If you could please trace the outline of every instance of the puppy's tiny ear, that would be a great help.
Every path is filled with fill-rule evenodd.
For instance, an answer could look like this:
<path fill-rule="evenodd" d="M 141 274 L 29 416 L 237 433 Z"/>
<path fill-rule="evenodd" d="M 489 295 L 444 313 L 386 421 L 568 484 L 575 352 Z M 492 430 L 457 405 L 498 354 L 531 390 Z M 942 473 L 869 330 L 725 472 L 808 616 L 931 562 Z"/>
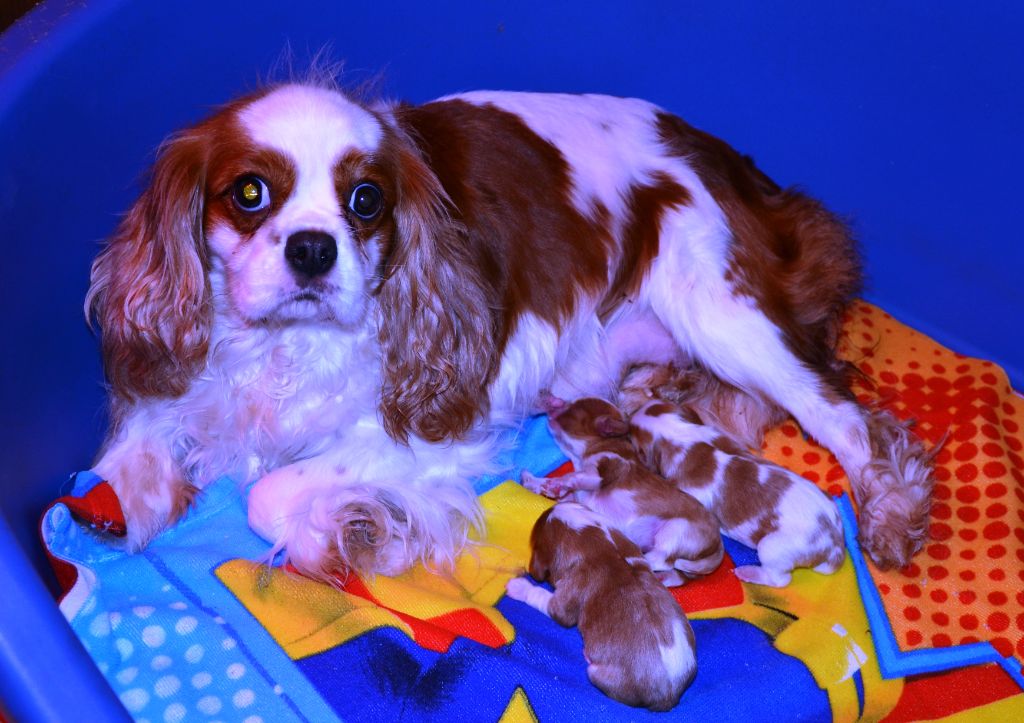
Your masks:
<path fill-rule="evenodd" d="M 605 438 L 609 438 L 620 437 L 628 435 L 629 429 L 629 424 L 623 419 L 609 415 L 600 415 L 595 420 L 595 428 L 599 435 Z"/>

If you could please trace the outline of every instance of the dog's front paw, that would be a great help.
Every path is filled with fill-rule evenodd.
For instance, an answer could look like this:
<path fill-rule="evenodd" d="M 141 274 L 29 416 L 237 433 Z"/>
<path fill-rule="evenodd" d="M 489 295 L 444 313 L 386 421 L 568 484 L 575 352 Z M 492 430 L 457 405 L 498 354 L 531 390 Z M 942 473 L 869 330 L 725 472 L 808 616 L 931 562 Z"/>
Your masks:
<path fill-rule="evenodd" d="M 896 491 L 872 500 L 862 508 L 859 519 L 859 541 L 862 548 L 880 570 L 897 569 L 906 566 L 927 540 L 928 534 L 927 526 L 929 505 L 919 500 L 908 500 Z"/>
<path fill-rule="evenodd" d="M 248 515 L 250 527 L 262 537 L 274 544 L 274 552 L 283 551 L 288 562 L 300 572 L 310 577 L 334 583 L 351 571 L 364 576 L 400 574 L 421 563 L 440 570 L 450 570 L 467 542 L 470 528 L 481 521 L 480 508 L 471 487 L 439 487 L 423 490 L 407 485 L 352 483 L 342 475 L 331 481 L 306 462 L 278 469 L 267 475 L 251 487 L 248 494 Z"/>
<path fill-rule="evenodd" d="M 136 552 L 144 548 L 153 538 L 176 522 L 191 506 L 199 490 L 187 481 L 176 462 L 167 455 L 143 445 L 136 448 L 116 447 L 96 464 L 93 471 L 110 485 L 118 497 L 126 525 L 125 544 L 129 551 Z"/>
<path fill-rule="evenodd" d="M 408 527 L 396 518 L 389 508 L 371 495 L 362 496 L 344 489 L 309 492 L 289 498 L 278 499 L 279 488 L 271 475 L 254 485 L 249 491 L 249 522 L 254 531 L 275 544 L 275 550 L 283 550 L 289 563 L 303 575 L 332 583 L 343 578 L 351 571 L 366 576 L 377 575 L 394 576 L 406 571 L 417 561 Z"/>

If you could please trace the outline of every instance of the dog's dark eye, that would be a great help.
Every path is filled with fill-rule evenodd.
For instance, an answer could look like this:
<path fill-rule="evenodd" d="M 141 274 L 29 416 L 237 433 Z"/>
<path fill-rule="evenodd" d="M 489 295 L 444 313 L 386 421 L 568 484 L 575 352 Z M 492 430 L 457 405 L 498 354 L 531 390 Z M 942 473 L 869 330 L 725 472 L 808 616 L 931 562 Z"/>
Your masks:
<path fill-rule="evenodd" d="M 267 184 L 259 177 L 251 174 L 242 176 L 235 181 L 233 192 L 233 198 L 236 205 L 245 212 L 255 212 L 266 208 L 270 203 L 270 193 Z"/>
<path fill-rule="evenodd" d="M 370 220 L 378 214 L 382 207 L 383 197 L 380 188 L 372 183 L 365 182 L 359 184 L 353 189 L 349 203 L 349 207 L 356 215 L 365 220 Z"/>

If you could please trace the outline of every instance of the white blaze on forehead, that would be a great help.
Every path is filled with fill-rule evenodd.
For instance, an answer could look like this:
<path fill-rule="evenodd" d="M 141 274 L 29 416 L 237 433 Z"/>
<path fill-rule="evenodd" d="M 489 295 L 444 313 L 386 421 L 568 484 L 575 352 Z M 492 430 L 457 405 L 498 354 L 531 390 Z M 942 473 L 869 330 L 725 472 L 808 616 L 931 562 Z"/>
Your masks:
<path fill-rule="evenodd" d="M 271 222 L 271 229 L 285 237 L 298 229 L 321 229 L 339 238 L 347 233 L 341 222 L 343 200 L 338 200 L 334 176 L 335 166 L 347 151 L 372 152 L 377 148 L 382 135 L 382 128 L 374 115 L 335 91 L 299 85 L 286 85 L 272 91 L 240 112 L 240 120 L 255 143 L 279 151 L 292 160 L 296 173 L 296 183 L 289 197 Z"/>
<path fill-rule="evenodd" d="M 372 114 L 335 91 L 299 85 L 285 85 L 269 93 L 242 110 L 239 115 L 241 122 L 256 143 L 278 150 L 294 158 L 300 166 L 322 163 L 325 159 L 332 162 L 343 152 L 349 150 L 371 151 L 378 146 L 382 132 L 380 125 Z"/>

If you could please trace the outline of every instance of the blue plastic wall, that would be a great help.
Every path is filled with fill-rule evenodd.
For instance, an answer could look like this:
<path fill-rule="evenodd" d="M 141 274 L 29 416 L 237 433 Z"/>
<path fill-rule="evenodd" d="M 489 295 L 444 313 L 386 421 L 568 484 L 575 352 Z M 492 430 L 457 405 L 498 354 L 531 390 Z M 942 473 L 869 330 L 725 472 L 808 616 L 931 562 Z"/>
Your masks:
<path fill-rule="evenodd" d="M 0 595 L 0 696 L 13 711 L 49 719 L 62 703 L 62 686 L 49 686 L 55 707 L 45 709 L 33 691 L 11 692 L 16 683 L 60 668 L 63 680 L 82 665 L 69 641 L 36 573 L 44 568 L 35 540 L 35 522 L 44 504 L 58 494 L 69 472 L 89 465 L 103 431 L 103 389 L 95 342 L 81 313 L 91 258 L 138 191 L 137 181 L 162 138 L 230 97 L 257 86 L 289 46 L 298 66 L 324 45 L 345 64 L 352 85 L 376 79 L 381 94 L 417 101 L 472 88 L 602 92 L 647 97 L 728 140 L 783 184 L 800 184 L 853 222 L 868 261 L 868 298 L 960 352 L 991 358 L 1005 367 L 1018 388 L 1024 387 L 1024 259 L 1019 181 L 1024 163 L 1024 13 L 1016 3 L 833 3 L 551 2 L 243 2 L 56 1 L 45 3 L 0 38 L 0 324 L 0 445 L 0 505 L 11 532 L 0 523 L 0 583 L 19 585 L 23 597 Z M 53 644 L 25 650 L 17 634 L 31 628 Z"/>

